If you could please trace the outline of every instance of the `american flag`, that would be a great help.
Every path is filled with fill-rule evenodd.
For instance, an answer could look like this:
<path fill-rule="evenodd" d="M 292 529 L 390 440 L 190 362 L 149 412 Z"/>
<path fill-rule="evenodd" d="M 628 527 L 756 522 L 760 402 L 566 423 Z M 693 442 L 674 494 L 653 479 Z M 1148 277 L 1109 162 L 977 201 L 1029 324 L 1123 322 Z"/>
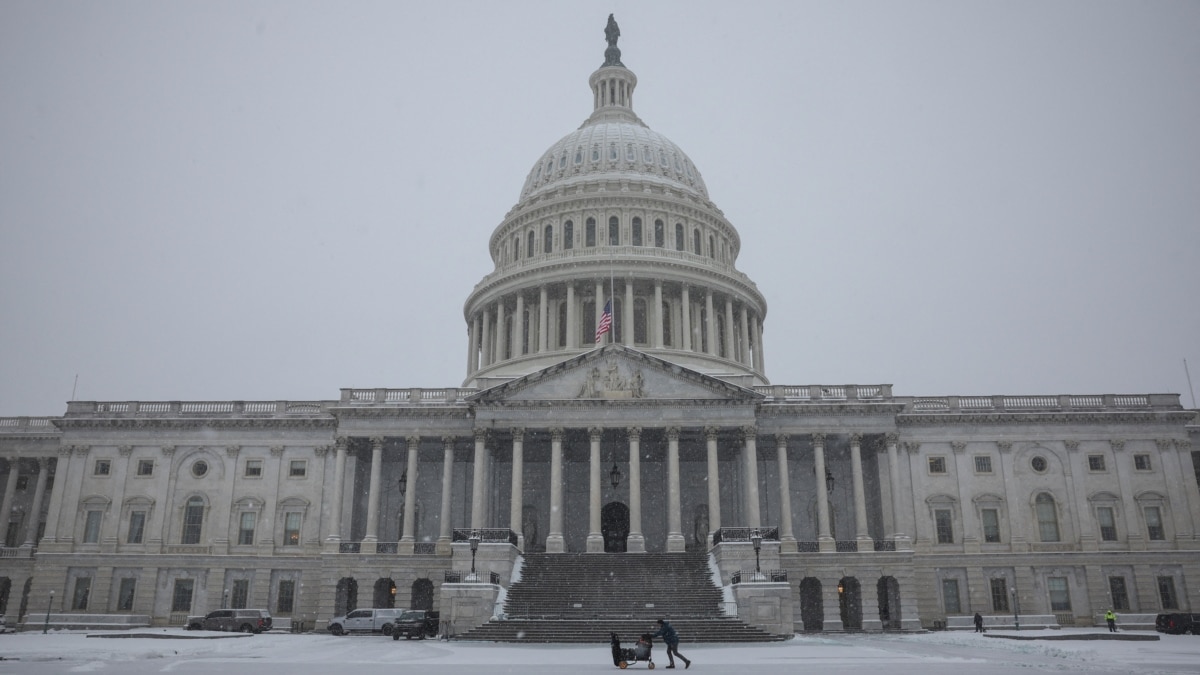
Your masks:
<path fill-rule="evenodd" d="M 599 323 L 595 333 L 595 342 L 600 343 L 604 334 L 610 331 L 612 322 L 612 302 L 610 298 L 606 303 Z"/>

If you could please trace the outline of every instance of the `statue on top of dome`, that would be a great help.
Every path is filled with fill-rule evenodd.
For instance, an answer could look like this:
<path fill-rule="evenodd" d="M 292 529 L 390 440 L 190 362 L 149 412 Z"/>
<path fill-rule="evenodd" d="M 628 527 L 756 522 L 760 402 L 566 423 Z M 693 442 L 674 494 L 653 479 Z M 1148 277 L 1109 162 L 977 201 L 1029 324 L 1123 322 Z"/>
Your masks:
<path fill-rule="evenodd" d="M 620 35 L 620 31 L 613 14 L 610 13 L 605 30 L 606 39 L 608 46 L 605 52 L 605 61 L 602 67 L 616 66 L 625 67 L 620 58 L 620 51 L 616 44 Z"/>

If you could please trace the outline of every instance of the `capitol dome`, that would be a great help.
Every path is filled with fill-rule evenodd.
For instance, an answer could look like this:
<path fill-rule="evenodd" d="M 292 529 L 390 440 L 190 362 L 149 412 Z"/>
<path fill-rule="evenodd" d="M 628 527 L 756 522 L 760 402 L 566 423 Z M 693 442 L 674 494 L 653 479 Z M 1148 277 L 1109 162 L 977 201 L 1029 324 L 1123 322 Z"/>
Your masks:
<path fill-rule="evenodd" d="M 543 151 L 527 174 L 518 201 L 492 233 L 488 246 L 496 269 L 477 284 L 464 305 L 469 338 L 466 386 L 487 387 L 531 373 L 613 341 L 742 386 L 765 384 L 761 327 L 767 303 L 752 281 L 734 267 L 741 243 L 737 230 L 709 198 L 707 187 L 697 167 L 680 147 L 644 123 L 632 109 L 637 76 L 621 62 L 615 35 L 610 35 L 604 64 L 589 77 L 594 110 L 580 126 Z M 611 312 L 611 329 L 604 331 L 605 307 Z"/>

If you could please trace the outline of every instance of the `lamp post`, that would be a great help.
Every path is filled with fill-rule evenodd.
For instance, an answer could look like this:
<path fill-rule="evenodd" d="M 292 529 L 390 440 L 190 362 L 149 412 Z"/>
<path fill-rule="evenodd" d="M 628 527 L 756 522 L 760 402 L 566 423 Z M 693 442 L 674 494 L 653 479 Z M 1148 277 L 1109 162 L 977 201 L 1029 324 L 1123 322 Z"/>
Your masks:
<path fill-rule="evenodd" d="M 1013 602 L 1014 620 L 1015 630 L 1020 631 L 1019 618 L 1019 596 L 1016 588 L 1014 587 L 1011 591 Z"/>
<path fill-rule="evenodd" d="M 480 534 L 478 530 L 473 530 L 469 540 L 472 555 L 471 572 L 471 580 L 476 581 L 478 580 L 476 572 L 476 556 L 480 541 Z"/>
<path fill-rule="evenodd" d="M 827 488 L 827 492 L 831 493 L 834 490 L 835 480 L 834 476 L 830 470 L 826 469 L 825 481 Z"/>
<path fill-rule="evenodd" d="M 54 599 L 54 590 L 51 590 L 45 620 L 43 632 L 45 635 L 48 631 L 49 621 Z"/>
<path fill-rule="evenodd" d="M 756 562 L 755 579 L 759 580 L 761 576 L 760 561 L 760 554 L 762 539 L 761 532 L 757 529 L 753 529 L 750 538 L 756 557 Z"/>
<path fill-rule="evenodd" d="M 619 487 L 623 475 L 615 461 L 609 473 L 610 482 L 614 490 Z"/>

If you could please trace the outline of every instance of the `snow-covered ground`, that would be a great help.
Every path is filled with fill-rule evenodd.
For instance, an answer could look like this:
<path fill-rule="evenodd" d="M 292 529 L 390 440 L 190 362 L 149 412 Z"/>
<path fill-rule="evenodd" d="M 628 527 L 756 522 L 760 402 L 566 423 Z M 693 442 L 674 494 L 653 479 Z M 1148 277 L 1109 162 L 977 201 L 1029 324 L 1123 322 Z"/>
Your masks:
<path fill-rule="evenodd" d="M 487 643 L 393 640 L 378 636 L 350 636 L 273 634 L 243 636 L 156 629 L 143 633 L 154 637 L 98 638 L 87 632 L 16 633 L 0 636 L 0 673 L 183 673 L 322 675 L 387 672 L 428 672 L 451 675 L 517 673 L 601 672 L 614 670 L 608 645 L 512 645 Z M 1200 673 L 1200 637 L 1163 635 L 1159 641 L 1035 641 L 1003 639 L 1004 633 L 941 632 L 916 635 L 800 635 L 788 642 L 751 645 L 681 644 L 681 651 L 693 661 L 692 668 L 705 673 L 870 673 L 874 675 L 985 675 L 1014 672 L 1121 673 Z M 1023 631 L 1019 635 L 1082 636 L 1097 630 L 1065 629 L 1057 631 Z M 666 667 L 666 653 L 659 644 L 654 651 L 657 668 Z M 641 662 L 629 666 L 632 670 L 648 668 Z"/>

